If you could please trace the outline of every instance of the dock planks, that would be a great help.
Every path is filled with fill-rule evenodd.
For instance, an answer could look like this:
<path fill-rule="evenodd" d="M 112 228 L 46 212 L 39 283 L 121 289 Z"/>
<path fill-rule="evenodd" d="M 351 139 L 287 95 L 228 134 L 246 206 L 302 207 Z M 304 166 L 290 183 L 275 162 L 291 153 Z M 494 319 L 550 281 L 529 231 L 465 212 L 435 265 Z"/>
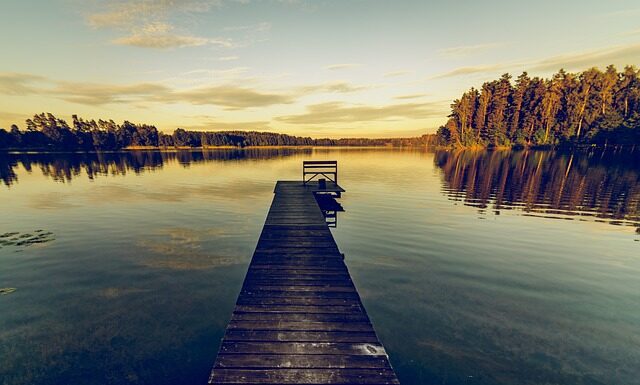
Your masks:
<path fill-rule="evenodd" d="M 341 255 L 314 196 L 318 184 L 280 181 L 276 185 L 274 197 L 233 313 L 225 334 L 209 380 L 210 384 L 399 384 L 397 378 L 389 363 L 385 349 L 379 341 L 364 308 Z M 345 191 L 335 184 L 328 184 L 327 189 L 339 193 Z"/>

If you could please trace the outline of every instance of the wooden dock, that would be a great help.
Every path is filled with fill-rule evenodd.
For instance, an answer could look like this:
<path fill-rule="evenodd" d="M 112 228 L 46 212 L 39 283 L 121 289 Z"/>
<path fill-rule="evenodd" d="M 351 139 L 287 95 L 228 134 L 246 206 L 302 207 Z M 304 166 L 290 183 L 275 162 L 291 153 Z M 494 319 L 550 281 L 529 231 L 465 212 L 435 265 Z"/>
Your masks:
<path fill-rule="evenodd" d="M 343 259 L 314 196 L 319 190 L 318 182 L 278 181 L 275 188 L 275 195 L 222 343 L 208 384 L 399 384 L 398 380 L 389 362 L 384 348 L 378 339 L 350 276 Z M 335 182 L 328 182 L 322 192 L 332 191 L 337 195 L 344 191 Z"/>

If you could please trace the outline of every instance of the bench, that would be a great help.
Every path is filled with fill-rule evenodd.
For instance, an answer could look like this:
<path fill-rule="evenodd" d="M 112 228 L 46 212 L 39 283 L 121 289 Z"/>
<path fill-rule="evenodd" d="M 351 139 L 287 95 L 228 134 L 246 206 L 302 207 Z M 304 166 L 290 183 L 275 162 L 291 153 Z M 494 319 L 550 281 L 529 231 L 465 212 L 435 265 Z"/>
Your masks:
<path fill-rule="evenodd" d="M 337 161 L 303 161 L 303 183 L 305 185 L 313 180 L 317 177 L 322 176 L 337 185 Z"/>

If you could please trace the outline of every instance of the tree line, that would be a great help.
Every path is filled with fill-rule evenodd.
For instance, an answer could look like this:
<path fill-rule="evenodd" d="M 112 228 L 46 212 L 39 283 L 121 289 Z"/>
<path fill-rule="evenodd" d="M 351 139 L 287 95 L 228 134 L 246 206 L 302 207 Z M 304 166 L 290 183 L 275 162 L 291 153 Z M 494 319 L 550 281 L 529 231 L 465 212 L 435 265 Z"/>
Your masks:
<path fill-rule="evenodd" d="M 178 128 L 171 134 L 165 134 L 152 125 L 132 123 L 128 121 L 118 124 L 111 120 L 85 120 L 73 114 L 71 125 L 50 113 L 40 113 L 25 121 L 27 129 L 21 130 L 15 123 L 8 131 L 0 127 L 0 149 L 72 150 L 76 151 L 107 150 L 117 150 L 135 147 L 214 147 L 219 146 L 236 147 L 259 146 L 405 146 L 428 145 L 435 139 L 435 135 L 425 135 L 413 138 L 372 139 L 368 138 L 316 139 L 269 132 L 245 131 L 191 131 Z"/>
<path fill-rule="evenodd" d="M 640 73 L 634 66 L 627 66 L 620 72 L 611 64 L 604 72 L 595 67 L 579 73 L 571 73 L 561 70 L 548 79 L 530 76 L 524 71 L 512 84 L 512 77 L 507 73 L 496 80 L 484 83 L 480 89 L 471 88 L 451 104 L 451 113 L 447 122 L 437 133 L 439 141 L 461 147 L 484 146 L 545 146 L 587 144 L 605 145 L 610 144 L 640 144 Z"/>

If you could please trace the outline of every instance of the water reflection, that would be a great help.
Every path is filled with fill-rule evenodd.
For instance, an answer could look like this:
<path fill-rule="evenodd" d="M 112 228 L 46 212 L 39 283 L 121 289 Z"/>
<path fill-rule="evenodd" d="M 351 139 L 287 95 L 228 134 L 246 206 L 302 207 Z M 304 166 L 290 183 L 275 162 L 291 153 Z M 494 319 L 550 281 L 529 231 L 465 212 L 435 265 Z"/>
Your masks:
<path fill-rule="evenodd" d="M 53 233 L 39 228 L 32 233 L 8 232 L 0 234 L 0 250 L 4 247 L 12 247 L 17 252 L 21 251 L 26 247 L 34 245 L 46 243 L 52 241 L 54 237 Z"/>
<path fill-rule="evenodd" d="M 503 151 L 485 152 L 462 151 L 454 152 L 436 152 L 435 162 L 442 172 L 444 182 L 441 189 L 449 198 L 477 208 L 480 214 L 485 214 L 489 209 L 499 216 L 501 210 L 521 210 L 528 215 L 555 218 L 603 221 L 611 224 L 637 226 L 640 233 L 640 152 L 601 151 L 569 152 L 532 151 L 512 152 Z"/>
<path fill-rule="evenodd" d="M 630 228 L 590 222 L 638 223 L 638 159 L 632 154 L 528 152 L 488 153 L 432 153 L 414 149 L 261 149 L 171 153 L 147 152 L 93 154 L 3 155 L 0 164 L 7 188 L 0 186 L 0 239 L 10 243 L 0 248 L 0 307 L 10 311 L 0 311 L 0 379 L 1 384 L 205 384 L 273 196 L 274 181 L 300 179 L 302 159 L 336 159 L 341 166 L 341 178 L 348 193 L 340 200 L 347 210 L 340 214 L 340 228 L 332 230 L 369 314 L 403 384 L 636 384 L 639 349 L 640 259 L 636 258 L 640 237 L 628 234 Z M 21 239 L 43 240 L 38 231 L 51 233 L 49 242 L 17 247 Z M 541 220 L 528 215 L 588 219 L 590 223 Z M 478 220 L 478 209 L 482 218 L 500 212 L 499 220 Z"/>
<path fill-rule="evenodd" d="M 179 151 L 175 152 L 141 151 L 102 153 L 24 153 L 20 154 L 8 153 L 0 153 L 0 178 L 7 187 L 18 182 L 16 169 L 21 165 L 28 173 L 39 168 L 43 175 L 51 178 L 56 181 L 67 182 L 84 173 L 88 178 L 93 179 L 101 175 L 124 175 L 128 172 L 140 173 L 150 170 L 161 168 L 168 163 L 177 162 L 186 167 L 192 164 L 215 161 L 265 160 L 282 158 L 296 154 L 311 154 L 312 148 L 255 148 L 251 149 L 221 149 L 206 151 Z"/>

